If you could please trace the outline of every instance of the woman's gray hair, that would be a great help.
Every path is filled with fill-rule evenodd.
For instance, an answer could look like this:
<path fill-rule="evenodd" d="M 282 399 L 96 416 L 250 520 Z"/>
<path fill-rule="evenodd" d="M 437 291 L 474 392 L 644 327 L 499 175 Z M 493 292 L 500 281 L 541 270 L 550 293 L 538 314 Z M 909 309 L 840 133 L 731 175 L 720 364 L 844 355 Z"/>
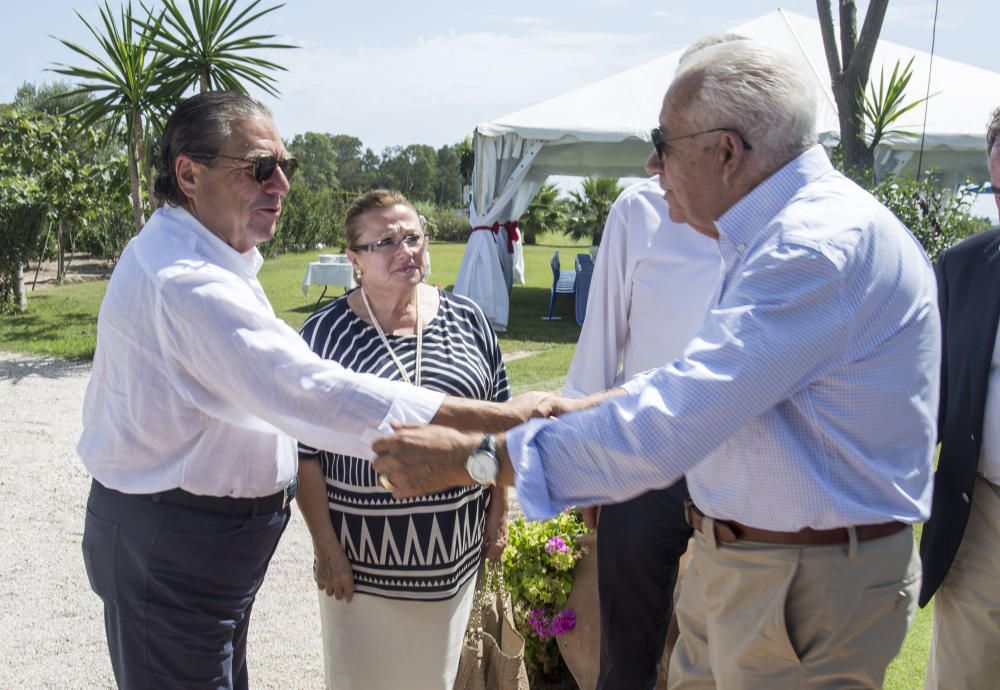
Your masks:
<path fill-rule="evenodd" d="M 221 153 L 236 123 L 248 121 L 260 116 L 271 117 L 270 111 L 261 103 L 242 93 L 223 91 L 211 91 L 191 97 L 180 104 L 169 117 L 160 139 L 154 190 L 159 199 L 181 207 L 188 201 L 176 182 L 175 163 L 178 156 L 183 154 L 201 163 L 209 164 Z"/>
<path fill-rule="evenodd" d="M 757 167 L 763 170 L 775 170 L 816 143 L 816 97 L 814 84 L 810 83 L 791 55 L 752 40 L 736 40 L 705 47 L 690 55 L 676 74 L 675 83 L 690 80 L 694 87 L 687 103 L 680 104 L 687 119 L 711 127 L 733 128 L 752 145 Z"/>

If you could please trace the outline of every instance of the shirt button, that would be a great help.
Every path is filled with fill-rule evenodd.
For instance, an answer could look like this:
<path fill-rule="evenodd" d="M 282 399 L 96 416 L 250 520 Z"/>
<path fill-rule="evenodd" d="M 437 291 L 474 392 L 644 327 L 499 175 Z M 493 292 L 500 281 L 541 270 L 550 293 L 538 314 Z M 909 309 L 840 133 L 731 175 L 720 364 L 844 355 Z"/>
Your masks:
<path fill-rule="evenodd" d="M 744 243 L 740 243 L 737 248 L 740 253 L 742 253 L 746 251 L 747 247 L 748 246 Z"/>
<path fill-rule="evenodd" d="M 969 497 L 967 493 L 963 492 L 961 495 L 962 500 L 966 503 L 968 504 L 970 502 Z"/>

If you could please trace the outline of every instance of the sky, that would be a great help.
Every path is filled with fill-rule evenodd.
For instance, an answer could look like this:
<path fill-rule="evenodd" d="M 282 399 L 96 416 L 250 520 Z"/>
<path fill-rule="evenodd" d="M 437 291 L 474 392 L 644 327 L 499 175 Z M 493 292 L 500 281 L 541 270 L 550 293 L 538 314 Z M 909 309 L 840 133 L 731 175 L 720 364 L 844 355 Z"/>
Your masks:
<path fill-rule="evenodd" d="M 815 0 L 714 0 L 710 2 L 607 0 L 510 0 L 500 5 L 449 0 L 352 2 L 337 0 L 289 0 L 254 26 L 300 48 L 266 55 L 289 68 L 278 75 L 281 98 L 264 97 L 284 138 L 307 131 L 354 135 L 377 152 L 390 145 L 427 144 L 437 147 L 462 141 L 481 122 L 486 122 L 687 46 L 702 36 L 727 29 L 779 8 L 815 18 Z M 0 34 L 0 102 L 10 101 L 21 83 L 53 81 L 61 76 L 47 71 L 57 63 L 84 64 L 84 60 L 59 43 L 58 36 L 95 49 L 96 42 L 74 11 L 92 23 L 99 21 L 97 0 L 32 0 L 5 3 Z M 995 69 L 1000 10 L 993 2 L 945 0 L 939 8 L 935 54 L 988 69 Z M 935 0 L 891 0 L 880 37 L 924 51 L 930 51 Z M 868 2 L 858 2 L 859 28 Z M 122 0 L 107 0 L 116 11 Z M 263 0 L 261 8 L 279 3 Z"/>

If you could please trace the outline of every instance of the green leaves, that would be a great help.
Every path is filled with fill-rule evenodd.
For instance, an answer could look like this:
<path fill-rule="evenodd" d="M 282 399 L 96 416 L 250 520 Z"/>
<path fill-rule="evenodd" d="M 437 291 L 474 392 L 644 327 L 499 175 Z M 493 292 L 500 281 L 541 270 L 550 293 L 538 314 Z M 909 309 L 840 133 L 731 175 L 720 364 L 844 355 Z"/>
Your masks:
<path fill-rule="evenodd" d="M 92 98 L 72 108 L 68 113 L 78 115 L 81 128 L 103 123 L 109 133 L 116 133 L 124 122 L 130 132 L 134 118 L 148 118 L 159 122 L 183 91 L 182 84 L 163 77 L 168 58 L 153 49 L 150 36 L 160 25 L 160 18 L 147 17 L 144 22 L 134 17 L 131 2 L 122 8 L 117 21 L 107 1 L 100 10 L 101 26 L 95 27 L 77 13 L 100 47 L 98 53 L 66 39 L 56 39 L 86 60 L 83 65 L 74 66 L 62 64 L 53 71 L 83 82 L 79 87 L 61 96 L 67 98 L 84 94 Z M 131 138 L 125 137 L 131 146 Z"/>
<path fill-rule="evenodd" d="M 612 205 L 622 189 L 615 178 L 602 178 L 588 177 L 583 181 L 581 191 L 570 192 L 570 215 L 567 231 L 575 239 L 590 237 L 594 246 L 600 245 L 605 224 Z"/>
<path fill-rule="evenodd" d="M 187 0 L 190 22 L 179 8 L 176 0 L 165 0 L 161 25 L 145 25 L 153 45 L 166 57 L 164 75 L 183 84 L 183 90 L 196 84 L 200 92 L 218 90 L 247 91 L 243 83 L 252 83 L 273 96 L 277 96 L 276 79 L 267 72 L 287 69 L 279 64 L 248 54 L 261 49 L 288 49 L 296 46 L 274 42 L 275 34 L 237 36 L 243 29 L 284 5 L 278 5 L 257 11 L 260 0 L 255 0 L 241 11 L 236 12 L 236 0 Z"/>
<path fill-rule="evenodd" d="M 905 93 L 912 76 L 913 56 L 901 70 L 901 63 L 897 60 L 887 83 L 885 79 L 885 69 L 881 68 L 877 89 L 874 82 L 870 83 L 868 93 L 859 92 L 859 106 L 862 110 L 866 128 L 870 134 L 869 151 L 873 152 L 878 144 L 893 137 L 916 137 L 919 133 L 893 128 L 901 117 L 926 101 L 926 97 L 904 104 Z"/>

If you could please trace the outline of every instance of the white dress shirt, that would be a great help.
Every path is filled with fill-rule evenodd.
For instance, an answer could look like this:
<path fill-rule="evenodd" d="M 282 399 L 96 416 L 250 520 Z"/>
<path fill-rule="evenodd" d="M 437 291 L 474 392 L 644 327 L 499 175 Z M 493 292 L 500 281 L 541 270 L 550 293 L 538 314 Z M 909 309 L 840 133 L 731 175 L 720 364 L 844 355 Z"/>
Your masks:
<path fill-rule="evenodd" d="M 892 214 L 865 191 L 833 169 L 823 149 L 817 146 L 795 158 L 736 203 L 716 221 L 725 269 L 720 287 L 701 329 L 679 360 L 625 383 L 627 393 L 590 409 L 553 420 L 534 420 L 507 434 L 507 445 L 516 469 L 518 497 L 526 516 L 547 518 L 567 506 L 616 503 L 651 489 L 667 487 L 685 473 L 692 498 L 708 515 L 770 530 L 826 529 L 891 521 L 918 522 L 928 518 L 931 495 L 931 461 L 936 432 L 941 343 L 935 279 L 929 262 L 918 242 Z"/>
<path fill-rule="evenodd" d="M 982 437 L 982 443 L 977 467 L 978 473 L 995 486 L 1000 486 L 1000 336 L 1000 328 L 995 337 L 989 374 L 987 393 L 984 410 Z"/>
<path fill-rule="evenodd" d="M 435 415 L 444 395 L 348 370 L 315 355 L 296 332 L 276 316 L 256 276 L 264 260 L 256 249 L 241 255 L 205 228 L 183 208 L 167 206 L 156 211 L 124 251 L 111 278 L 99 313 L 96 352 L 83 410 L 84 429 L 77 449 L 87 470 L 103 485 L 127 493 L 153 493 L 179 487 L 194 494 L 243 497 L 265 496 L 280 491 L 297 472 L 296 438 L 312 446 L 359 457 L 371 457 L 370 443 L 378 434 L 387 432 L 391 421 L 426 423 Z"/>
<path fill-rule="evenodd" d="M 719 282 L 722 266 L 717 242 L 686 225 L 672 222 L 657 176 L 625 188 L 611 208 L 593 271 L 585 319 L 563 391 L 566 396 L 580 397 L 614 387 L 643 371 L 665 365 L 680 356 L 701 325 L 711 298 Z"/>

